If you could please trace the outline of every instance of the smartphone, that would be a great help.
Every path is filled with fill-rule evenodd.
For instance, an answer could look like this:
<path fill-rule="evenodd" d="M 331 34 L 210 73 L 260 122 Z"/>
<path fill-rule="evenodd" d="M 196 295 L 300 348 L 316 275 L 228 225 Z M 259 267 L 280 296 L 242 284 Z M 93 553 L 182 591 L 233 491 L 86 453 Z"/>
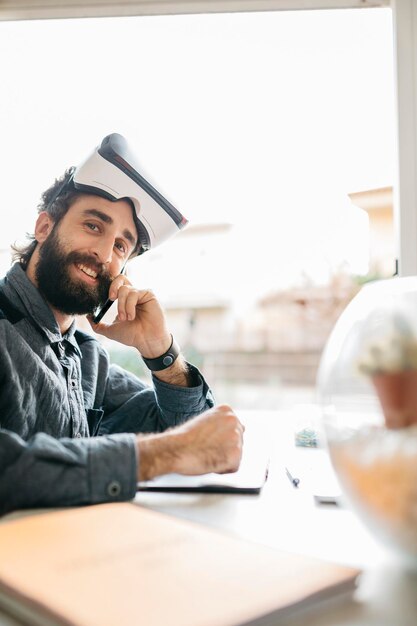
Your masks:
<path fill-rule="evenodd" d="M 95 324 L 99 323 L 104 316 L 110 308 L 114 302 L 114 300 L 108 299 L 107 300 L 102 307 L 98 309 L 92 319 Z M 120 273 L 120 274 L 124 274 L 125 273 L 126 265 L 124 265 Z"/>

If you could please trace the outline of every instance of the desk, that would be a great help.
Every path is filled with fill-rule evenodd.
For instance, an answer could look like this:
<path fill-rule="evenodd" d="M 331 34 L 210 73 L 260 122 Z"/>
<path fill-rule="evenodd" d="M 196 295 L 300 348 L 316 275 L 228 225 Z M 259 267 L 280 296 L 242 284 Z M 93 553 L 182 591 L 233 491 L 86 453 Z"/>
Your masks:
<path fill-rule="evenodd" d="M 292 428 L 285 412 L 252 412 L 239 412 L 240 417 L 247 427 L 247 437 L 256 428 L 266 432 L 271 443 L 271 462 L 268 480 L 260 495 L 200 494 L 170 494 L 139 492 L 134 501 L 138 505 L 213 527 L 268 546 L 314 556 L 327 560 L 363 568 L 365 572 L 354 598 L 331 603 L 314 614 L 279 622 L 279 626 L 300 626 L 308 622 L 309 626 L 414 626 L 417 622 L 417 602 L 415 598 L 417 575 L 403 573 L 391 556 L 371 536 L 355 515 L 348 508 L 314 504 L 311 485 L 301 482 L 299 488 L 293 487 L 284 471 L 285 464 L 296 461 L 300 468 L 314 459 L 314 455 L 324 455 L 323 450 L 295 449 Z M 0 626 L 17 626 L 17 622 L 0 614 Z M 6 520 L 20 515 L 13 514 L 2 519 Z"/>

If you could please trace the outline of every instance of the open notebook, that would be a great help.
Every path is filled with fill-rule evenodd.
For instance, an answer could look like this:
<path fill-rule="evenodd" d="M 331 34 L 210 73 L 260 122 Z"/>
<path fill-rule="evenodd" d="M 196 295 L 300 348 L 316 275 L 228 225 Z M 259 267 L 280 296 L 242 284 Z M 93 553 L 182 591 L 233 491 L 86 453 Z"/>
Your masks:
<path fill-rule="evenodd" d="M 270 455 L 270 444 L 266 433 L 248 429 L 244 433 L 244 441 L 241 464 L 238 471 L 234 473 L 220 474 L 212 473 L 195 476 L 185 476 L 177 474 L 168 474 L 149 481 L 139 482 L 137 486 L 139 491 L 168 491 L 181 492 L 250 493 L 256 494 L 260 492 L 267 479 Z"/>

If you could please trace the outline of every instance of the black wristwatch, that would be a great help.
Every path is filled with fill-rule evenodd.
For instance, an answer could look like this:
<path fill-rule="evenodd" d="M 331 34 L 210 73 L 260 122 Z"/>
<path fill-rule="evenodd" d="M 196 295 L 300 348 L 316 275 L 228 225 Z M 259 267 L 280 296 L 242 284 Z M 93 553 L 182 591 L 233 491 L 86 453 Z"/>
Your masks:
<path fill-rule="evenodd" d="M 154 358 L 146 358 L 142 356 L 142 358 L 147 367 L 152 371 L 160 371 L 165 369 L 171 366 L 174 362 L 180 353 L 180 349 L 178 345 L 175 341 L 171 334 L 172 341 L 169 349 L 165 353 L 158 357 Z"/>

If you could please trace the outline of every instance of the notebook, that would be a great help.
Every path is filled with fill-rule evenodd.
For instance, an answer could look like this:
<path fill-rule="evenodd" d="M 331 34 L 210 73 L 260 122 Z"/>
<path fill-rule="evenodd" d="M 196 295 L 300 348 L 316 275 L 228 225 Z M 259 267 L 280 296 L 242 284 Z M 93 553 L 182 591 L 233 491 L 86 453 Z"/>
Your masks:
<path fill-rule="evenodd" d="M 173 473 L 161 476 L 149 481 L 142 481 L 137 484 L 138 491 L 153 491 L 192 492 L 231 493 L 259 494 L 267 479 L 270 456 L 270 445 L 267 433 L 247 428 L 244 435 L 244 442 L 240 466 L 237 472 L 222 474 L 211 473 L 195 476 L 186 476 Z"/>
<path fill-rule="evenodd" d="M 225 626 L 277 624 L 282 617 L 292 615 L 300 609 L 307 610 L 310 618 L 312 609 L 353 590 L 358 573 L 356 569 L 258 545 L 200 525 L 171 517 L 130 504 L 121 503 L 99 505 L 44 513 L 0 524 L 0 607 L 32 626 L 107 626 L 139 624 L 157 626 Z"/>

